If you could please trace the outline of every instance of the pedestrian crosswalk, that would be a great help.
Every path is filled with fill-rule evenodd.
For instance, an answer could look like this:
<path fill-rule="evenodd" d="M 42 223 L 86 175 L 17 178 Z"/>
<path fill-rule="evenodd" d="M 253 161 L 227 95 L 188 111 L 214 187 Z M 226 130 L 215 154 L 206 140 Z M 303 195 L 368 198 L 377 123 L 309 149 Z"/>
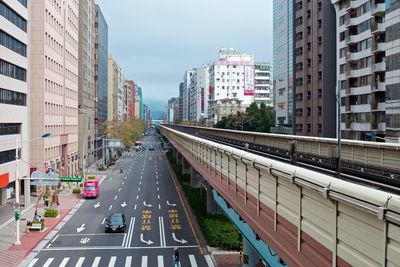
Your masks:
<path fill-rule="evenodd" d="M 165 259 L 164 255 L 145 255 L 141 256 L 115 256 L 107 257 L 109 256 L 82 257 L 74 258 L 68 257 L 52 258 L 34 258 L 26 267 L 34 267 L 41 266 L 48 267 L 59 266 L 63 267 L 68 266 L 74 266 L 76 267 L 87 266 L 95 267 L 104 266 L 112 267 L 117 266 L 123 266 L 127 267 L 134 266 L 139 266 L 143 267 L 156 266 L 160 267 L 169 266 L 172 264 L 172 256 Z M 203 256 L 197 256 L 198 260 L 192 253 L 188 255 L 181 255 L 181 266 L 185 266 L 196 267 L 201 266 L 214 267 L 209 255 Z"/>

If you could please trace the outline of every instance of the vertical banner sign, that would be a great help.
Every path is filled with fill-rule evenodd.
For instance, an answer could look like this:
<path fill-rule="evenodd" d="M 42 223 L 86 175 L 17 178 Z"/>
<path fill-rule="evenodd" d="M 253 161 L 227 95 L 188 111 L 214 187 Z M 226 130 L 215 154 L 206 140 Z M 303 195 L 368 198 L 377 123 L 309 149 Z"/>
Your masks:
<path fill-rule="evenodd" d="M 254 94 L 254 74 L 252 66 L 244 66 L 244 76 L 245 74 L 244 81 L 244 95 L 247 96 L 253 96 Z"/>
<path fill-rule="evenodd" d="M 201 88 L 201 113 L 204 113 L 204 88 Z"/>

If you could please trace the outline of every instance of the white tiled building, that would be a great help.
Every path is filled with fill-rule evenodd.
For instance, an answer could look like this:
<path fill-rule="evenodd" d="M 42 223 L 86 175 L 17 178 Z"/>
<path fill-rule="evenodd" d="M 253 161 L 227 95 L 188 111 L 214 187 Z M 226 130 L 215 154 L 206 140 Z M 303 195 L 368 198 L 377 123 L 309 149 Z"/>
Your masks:
<path fill-rule="evenodd" d="M 263 103 L 267 106 L 273 106 L 272 86 L 271 71 L 271 65 L 268 63 L 255 63 L 255 97 L 254 101 L 259 105 Z"/>
<path fill-rule="evenodd" d="M 205 120 L 208 116 L 208 106 L 209 74 L 209 65 L 204 65 L 195 69 L 191 77 L 190 88 L 190 108 L 189 112 L 190 116 L 190 120 L 198 122 L 201 120 Z"/>
<path fill-rule="evenodd" d="M 209 74 L 210 72 L 210 83 L 209 114 L 210 123 L 217 123 L 222 117 L 218 114 L 223 114 L 218 110 L 221 106 L 219 102 L 224 101 L 224 107 L 227 111 L 224 113 L 235 113 L 238 111 L 244 111 L 254 100 L 254 61 L 253 56 L 245 54 L 240 54 L 235 50 L 231 48 L 226 49 L 224 48 L 220 50 L 218 60 L 211 64 Z M 229 103 L 231 103 L 231 108 L 229 108 Z"/>
<path fill-rule="evenodd" d="M 27 71 L 28 63 L 28 9 L 26 1 L 5 0 L 0 2 L 0 112 L 0 206 L 5 205 L 6 200 L 11 197 L 11 188 L 15 187 L 16 163 L 16 139 L 19 147 L 31 138 L 28 126 L 28 83 Z M 25 162 L 29 162 L 29 145 L 24 145 L 20 152 L 19 171 L 19 178 L 29 176 L 29 167 Z M 25 201 L 29 206 L 29 180 L 21 183 L 26 196 Z"/>

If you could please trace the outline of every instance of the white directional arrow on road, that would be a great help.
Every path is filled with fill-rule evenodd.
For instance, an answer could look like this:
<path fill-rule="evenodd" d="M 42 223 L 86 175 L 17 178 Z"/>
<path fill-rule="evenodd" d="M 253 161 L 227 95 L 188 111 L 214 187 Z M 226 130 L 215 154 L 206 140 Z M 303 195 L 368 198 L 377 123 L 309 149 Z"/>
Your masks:
<path fill-rule="evenodd" d="M 183 244 L 187 243 L 187 241 L 183 239 L 180 240 L 176 238 L 175 233 L 172 233 L 172 236 L 175 241 Z"/>
<path fill-rule="evenodd" d="M 175 206 L 177 205 L 173 203 L 169 203 L 169 201 L 167 201 L 167 205 L 171 206 Z"/>
<path fill-rule="evenodd" d="M 127 206 L 127 203 L 125 201 L 120 205 L 123 207 Z"/>
<path fill-rule="evenodd" d="M 100 202 L 99 202 L 93 206 L 95 207 L 93 208 L 98 208 L 100 206 Z"/>
<path fill-rule="evenodd" d="M 146 243 L 148 245 L 150 245 L 154 243 L 150 240 L 146 241 L 143 239 L 143 233 L 141 233 L 140 238 L 141 242 Z"/>
<path fill-rule="evenodd" d="M 85 228 L 85 224 L 82 224 L 82 226 L 78 228 L 76 228 L 78 233 L 84 230 Z"/>
<path fill-rule="evenodd" d="M 150 204 L 146 204 L 145 200 L 144 202 L 143 200 L 143 205 L 147 207 L 152 207 L 152 205 Z"/>

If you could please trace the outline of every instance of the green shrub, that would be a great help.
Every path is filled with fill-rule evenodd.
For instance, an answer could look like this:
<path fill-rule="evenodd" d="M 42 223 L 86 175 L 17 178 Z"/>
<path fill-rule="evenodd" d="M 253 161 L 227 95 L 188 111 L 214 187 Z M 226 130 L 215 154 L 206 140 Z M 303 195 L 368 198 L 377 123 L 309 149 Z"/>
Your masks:
<path fill-rule="evenodd" d="M 105 171 L 107 168 L 103 165 L 102 165 L 98 167 L 98 170 L 101 171 Z"/>
<path fill-rule="evenodd" d="M 74 191 L 71 193 L 76 194 L 80 194 L 81 193 L 81 189 L 80 188 L 76 188 L 72 190 Z"/>
<path fill-rule="evenodd" d="M 190 174 L 182 174 L 182 167 L 173 156 L 171 152 L 167 152 L 167 156 L 176 175 L 181 185 L 191 207 L 196 217 L 202 231 L 207 241 L 208 245 L 227 250 L 240 250 L 240 245 L 242 238 L 236 228 L 225 215 L 221 214 L 217 215 L 210 215 L 206 213 L 207 205 L 206 192 L 201 188 L 191 188 Z"/>
<path fill-rule="evenodd" d="M 92 176 L 87 176 L 87 179 L 96 179 L 96 176 L 94 175 L 90 175 Z"/>
<path fill-rule="evenodd" d="M 46 211 L 45 209 L 44 217 L 52 217 L 54 218 L 58 216 L 58 210 L 56 209 L 47 209 Z"/>

